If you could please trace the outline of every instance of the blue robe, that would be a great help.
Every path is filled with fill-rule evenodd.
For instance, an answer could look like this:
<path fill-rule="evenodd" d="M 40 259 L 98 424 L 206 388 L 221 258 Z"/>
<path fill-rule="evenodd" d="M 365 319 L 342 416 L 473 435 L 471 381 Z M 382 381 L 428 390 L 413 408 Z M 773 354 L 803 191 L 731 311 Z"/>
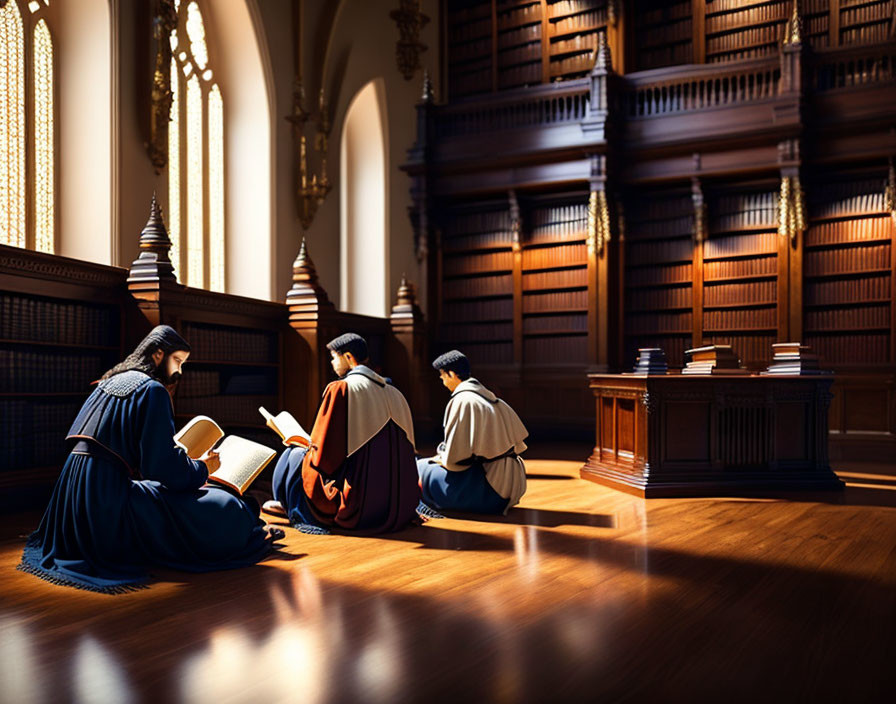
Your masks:
<path fill-rule="evenodd" d="M 141 372 L 128 371 L 103 380 L 86 401 L 67 435 L 71 450 L 38 529 L 29 538 L 19 568 L 52 582 L 95 591 L 114 593 L 138 586 L 148 580 L 147 567 L 156 566 L 199 572 L 253 565 L 272 549 L 256 506 L 218 486 L 204 486 L 208 473 L 204 463 L 190 459 L 182 449 L 173 445 L 174 419 L 170 397 L 164 386 Z"/>

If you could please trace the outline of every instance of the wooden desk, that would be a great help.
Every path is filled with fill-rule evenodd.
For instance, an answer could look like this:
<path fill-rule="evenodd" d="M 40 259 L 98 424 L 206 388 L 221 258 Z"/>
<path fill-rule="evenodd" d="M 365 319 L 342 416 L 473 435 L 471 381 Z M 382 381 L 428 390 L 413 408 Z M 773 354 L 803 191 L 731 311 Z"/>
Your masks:
<path fill-rule="evenodd" d="M 589 374 L 589 383 L 596 401 L 596 441 L 594 451 L 579 473 L 583 478 L 643 497 L 686 496 L 784 489 L 843 489 L 843 484 L 828 465 L 828 411 L 833 375 L 799 376 L 699 376 L 667 375 L 649 376 Z"/>

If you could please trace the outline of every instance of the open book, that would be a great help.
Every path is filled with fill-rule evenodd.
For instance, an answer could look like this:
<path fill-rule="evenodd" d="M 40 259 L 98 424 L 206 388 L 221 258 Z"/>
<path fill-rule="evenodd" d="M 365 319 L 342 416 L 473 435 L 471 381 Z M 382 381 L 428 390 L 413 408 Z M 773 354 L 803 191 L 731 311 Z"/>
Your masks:
<path fill-rule="evenodd" d="M 267 411 L 264 407 L 259 407 L 259 411 L 265 419 L 267 426 L 276 432 L 281 438 L 285 446 L 295 445 L 303 447 L 310 447 L 310 435 L 292 415 L 287 411 L 283 411 L 274 416 Z"/>
<path fill-rule="evenodd" d="M 184 449 L 192 459 L 197 459 L 213 448 L 219 454 L 220 468 L 208 476 L 209 481 L 216 482 L 232 488 L 242 495 L 276 454 L 274 450 L 258 443 L 234 435 L 226 436 L 220 426 L 210 418 L 200 415 L 190 420 L 174 437 L 175 443 Z"/>

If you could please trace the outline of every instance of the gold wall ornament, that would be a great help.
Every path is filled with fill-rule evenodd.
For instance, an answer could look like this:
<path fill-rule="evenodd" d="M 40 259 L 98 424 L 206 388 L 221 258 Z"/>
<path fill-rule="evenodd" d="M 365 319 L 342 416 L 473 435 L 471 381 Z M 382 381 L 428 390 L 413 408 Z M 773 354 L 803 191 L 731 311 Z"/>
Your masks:
<path fill-rule="evenodd" d="M 522 221 L 519 203 L 515 191 L 511 189 L 508 193 L 509 201 L 511 236 L 511 244 L 513 253 L 521 251 L 521 241 Z"/>
<path fill-rule="evenodd" d="M 888 160 L 888 174 L 887 183 L 885 189 L 885 209 L 889 211 L 894 224 L 896 224 L 896 169 L 894 169 L 894 161 L 891 156 Z"/>
<path fill-rule="evenodd" d="M 396 59 L 398 70 L 406 80 L 411 80 L 416 71 L 421 67 L 420 56 L 428 47 L 419 40 L 420 32 L 431 18 L 421 12 L 419 0 L 400 0 L 399 8 L 390 12 L 390 18 L 396 22 L 401 36 L 396 44 Z"/>
<path fill-rule="evenodd" d="M 692 201 L 694 208 L 694 215 L 695 219 L 694 226 L 694 239 L 696 243 L 702 243 L 706 238 L 707 231 L 706 222 L 706 206 L 701 184 L 698 178 L 692 177 Z"/>
<path fill-rule="evenodd" d="M 788 237 L 791 241 L 807 229 L 804 196 L 798 176 L 782 177 L 779 199 L 779 216 L 778 235 Z"/>
<path fill-rule="evenodd" d="M 590 192 L 588 208 L 588 226 L 586 238 L 586 243 L 589 254 L 602 254 L 605 246 L 611 241 L 610 219 L 608 203 L 605 190 L 594 190 Z"/>
<path fill-rule="evenodd" d="M 327 173 L 328 139 L 331 126 L 323 87 L 319 93 L 318 110 L 315 116 L 305 107 L 305 91 L 300 78 L 296 78 L 294 85 L 292 113 L 285 118 L 293 125 L 299 152 L 299 181 L 297 192 L 299 218 L 303 229 L 307 231 L 312 223 L 317 209 L 324 201 L 331 188 Z M 312 149 L 319 155 L 320 169 L 319 174 L 309 168 L 306 132 L 306 126 L 309 121 L 316 127 Z"/>
<path fill-rule="evenodd" d="M 173 96 L 170 81 L 172 51 L 170 37 L 177 25 L 177 12 L 173 0 L 158 0 L 157 10 L 152 20 L 153 26 L 153 39 L 155 43 L 155 60 L 150 97 L 150 139 L 146 146 L 151 162 L 157 175 L 163 171 L 168 163 L 168 133 Z"/>
<path fill-rule="evenodd" d="M 783 41 L 783 45 L 790 45 L 802 43 L 802 28 L 801 5 L 800 0 L 793 0 L 793 6 L 791 16 L 788 20 L 785 28 L 785 32 Z"/>

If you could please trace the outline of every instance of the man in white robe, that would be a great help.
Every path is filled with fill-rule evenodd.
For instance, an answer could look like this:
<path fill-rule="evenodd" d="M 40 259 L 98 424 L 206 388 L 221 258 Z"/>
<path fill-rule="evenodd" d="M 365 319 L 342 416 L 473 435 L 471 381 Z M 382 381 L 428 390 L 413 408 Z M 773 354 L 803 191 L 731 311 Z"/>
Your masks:
<path fill-rule="evenodd" d="M 468 512 L 504 514 L 519 501 L 526 489 L 525 465 L 519 456 L 525 449 L 528 432 L 513 409 L 470 375 L 470 365 L 467 357 L 457 350 L 452 350 L 435 359 L 432 367 L 437 370 L 443 383 L 452 393 L 444 414 L 444 439 L 434 457 L 417 460 L 424 503 L 436 509 L 450 509 Z"/>

